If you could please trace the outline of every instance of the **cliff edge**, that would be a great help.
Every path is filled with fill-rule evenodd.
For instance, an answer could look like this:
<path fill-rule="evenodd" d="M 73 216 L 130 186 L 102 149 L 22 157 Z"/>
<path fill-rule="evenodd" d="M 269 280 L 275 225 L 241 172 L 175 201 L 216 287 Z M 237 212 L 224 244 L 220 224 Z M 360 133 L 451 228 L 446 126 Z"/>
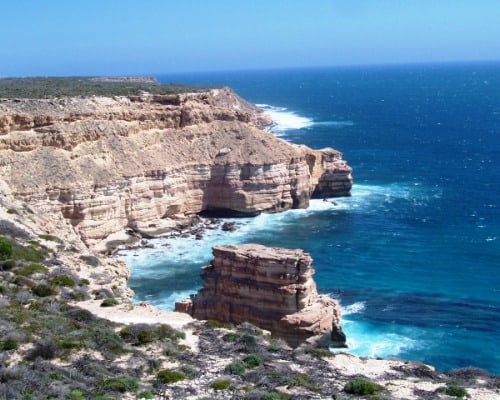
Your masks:
<path fill-rule="evenodd" d="M 58 221 L 58 230 L 74 231 L 90 247 L 106 251 L 118 232 L 126 231 L 148 235 L 162 234 L 180 219 L 205 211 L 229 216 L 248 215 L 307 207 L 311 196 L 348 196 L 352 184 L 351 169 L 342 159 L 341 153 L 332 149 L 318 151 L 290 144 L 259 128 L 271 122 L 263 112 L 240 98 L 229 89 L 221 88 L 198 93 L 182 93 L 174 95 L 143 94 L 131 96 L 0 100 L 0 179 L 9 192 L 38 211 Z"/>

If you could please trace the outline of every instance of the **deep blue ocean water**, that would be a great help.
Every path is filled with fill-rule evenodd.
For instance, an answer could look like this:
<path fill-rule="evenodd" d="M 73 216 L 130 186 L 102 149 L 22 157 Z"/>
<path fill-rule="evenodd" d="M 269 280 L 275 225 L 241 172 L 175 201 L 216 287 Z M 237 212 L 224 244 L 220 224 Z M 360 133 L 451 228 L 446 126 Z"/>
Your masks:
<path fill-rule="evenodd" d="M 332 147 L 340 150 L 353 169 L 354 183 L 351 198 L 335 199 L 337 205 L 319 200 L 313 201 L 309 209 L 237 220 L 240 229 L 232 233 L 209 231 L 202 242 L 192 239 L 156 239 L 156 249 L 144 249 L 124 255 L 132 271 L 130 283 L 138 301 L 145 300 L 162 308 L 171 309 L 174 301 L 196 291 L 201 285 L 200 270 L 211 258 L 210 247 L 216 243 L 251 242 L 306 250 L 314 258 L 315 278 L 319 291 L 337 298 L 343 307 L 343 326 L 348 337 L 349 351 L 357 355 L 375 357 L 395 357 L 426 362 L 444 371 L 470 365 L 500 373 L 500 145 L 500 63 L 343 68 L 192 74 L 159 76 L 160 81 L 231 86 L 239 95 L 267 109 L 276 118 L 275 134 L 291 142 L 305 144 L 313 148 Z"/>

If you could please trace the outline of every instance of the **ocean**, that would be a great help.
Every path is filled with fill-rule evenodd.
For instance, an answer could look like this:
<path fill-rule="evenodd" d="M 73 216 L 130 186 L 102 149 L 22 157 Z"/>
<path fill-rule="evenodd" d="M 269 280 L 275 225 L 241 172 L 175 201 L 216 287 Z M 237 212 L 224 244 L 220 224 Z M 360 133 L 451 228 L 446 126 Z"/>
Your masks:
<path fill-rule="evenodd" d="M 301 248 L 312 254 L 318 292 L 337 298 L 343 309 L 343 322 L 350 354 L 369 357 L 398 358 L 428 363 L 443 371 L 470 366 L 479 367 L 500 374 L 500 216 L 499 211 L 500 177 L 500 63 L 479 64 L 455 64 L 355 67 L 161 75 L 157 78 L 162 82 L 230 86 L 241 96 L 267 110 L 277 123 L 272 132 L 288 142 L 305 144 L 313 148 L 333 147 L 341 151 L 353 170 L 354 184 L 351 197 L 335 199 L 336 204 L 315 199 L 308 209 L 235 220 L 239 229 L 234 232 L 208 231 L 201 242 L 192 238 L 154 239 L 155 248 L 135 250 L 121 255 L 131 269 L 130 285 L 137 301 L 146 301 L 164 309 L 172 309 L 175 300 L 186 297 L 201 287 L 200 268 L 211 260 L 211 248 L 214 244 L 251 242 L 290 248 Z"/>

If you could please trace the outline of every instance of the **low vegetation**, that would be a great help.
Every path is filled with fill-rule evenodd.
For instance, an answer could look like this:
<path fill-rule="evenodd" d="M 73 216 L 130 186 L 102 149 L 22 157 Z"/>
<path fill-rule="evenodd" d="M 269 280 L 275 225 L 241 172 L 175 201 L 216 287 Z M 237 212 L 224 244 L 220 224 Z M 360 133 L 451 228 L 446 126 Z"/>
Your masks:
<path fill-rule="evenodd" d="M 208 87 L 178 84 L 160 84 L 153 78 L 140 78 L 112 77 L 108 78 L 98 77 L 37 77 L 35 78 L 0 78 L 0 98 L 28 98 L 37 99 L 61 97 L 90 96 L 118 96 L 139 95 L 144 92 L 155 94 L 164 95 L 176 94 L 190 92 L 204 91 Z"/>
<path fill-rule="evenodd" d="M 198 339 L 198 351 L 194 352 L 182 342 L 186 334 L 166 324 L 136 324 L 122 325 L 98 318 L 88 311 L 73 305 L 76 297 L 99 299 L 102 305 L 111 307 L 125 302 L 112 290 L 90 291 L 91 281 L 78 278 L 72 267 L 61 265 L 56 254 L 37 240 L 0 236 L 0 399 L 73 399 L 77 400 L 183 398 L 265 400 L 329 399 L 390 399 L 390 395 L 384 387 L 363 377 L 352 379 L 341 374 L 331 366 L 332 354 L 326 350 L 290 349 L 283 340 L 272 337 L 249 323 L 234 326 L 213 321 L 193 323 L 192 328 Z M 453 381 L 433 371 L 407 365 L 406 374 L 435 382 L 439 379 L 443 386 L 435 392 L 415 393 L 416 399 L 444 395 L 465 399 L 469 394 L 462 383 L 474 382 L 479 372 L 471 369 L 456 371 Z M 74 258 L 101 277 L 104 260 L 76 254 Z M 480 377 L 492 387 L 499 384 L 487 375 Z"/>

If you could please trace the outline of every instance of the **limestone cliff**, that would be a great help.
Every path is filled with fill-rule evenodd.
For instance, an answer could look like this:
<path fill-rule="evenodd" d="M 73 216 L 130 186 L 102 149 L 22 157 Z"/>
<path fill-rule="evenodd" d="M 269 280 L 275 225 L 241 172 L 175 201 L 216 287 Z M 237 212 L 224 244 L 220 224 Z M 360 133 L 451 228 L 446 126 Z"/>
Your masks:
<path fill-rule="evenodd" d="M 285 339 L 291 346 L 296 347 L 307 341 L 317 345 L 333 345 L 339 347 L 345 346 L 345 337 L 340 326 L 340 307 L 335 301 L 327 297 L 319 296 L 312 276 L 314 271 L 311 267 L 312 260 L 310 255 L 300 250 L 292 250 L 277 248 L 270 248 L 261 245 L 249 244 L 237 246 L 233 245 L 213 247 L 214 258 L 209 266 L 205 267 L 202 274 L 204 285 L 192 299 L 176 303 L 176 310 L 187 312 L 199 319 L 208 319 L 239 324 L 247 321 L 269 331 L 274 335 Z"/>
<path fill-rule="evenodd" d="M 331 149 L 317 151 L 287 143 L 260 129 L 271 121 L 264 114 L 228 89 L 214 89 L 206 92 L 171 95 L 150 95 L 115 97 L 67 98 L 44 100 L 0 100 L 0 178 L 5 189 L 41 213 L 60 222 L 59 230 L 75 231 L 89 247 L 96 246 L 116 233 L 127 229 L 147 234 L 159 234 L 170 228 L 173 220 L 205 211 L 221 212 L 225 215 L 252 215 L 308 206 L 310 196 L 348 196 L 351 185 L 351 170 L 342 159 L 340 153 Z"/>

